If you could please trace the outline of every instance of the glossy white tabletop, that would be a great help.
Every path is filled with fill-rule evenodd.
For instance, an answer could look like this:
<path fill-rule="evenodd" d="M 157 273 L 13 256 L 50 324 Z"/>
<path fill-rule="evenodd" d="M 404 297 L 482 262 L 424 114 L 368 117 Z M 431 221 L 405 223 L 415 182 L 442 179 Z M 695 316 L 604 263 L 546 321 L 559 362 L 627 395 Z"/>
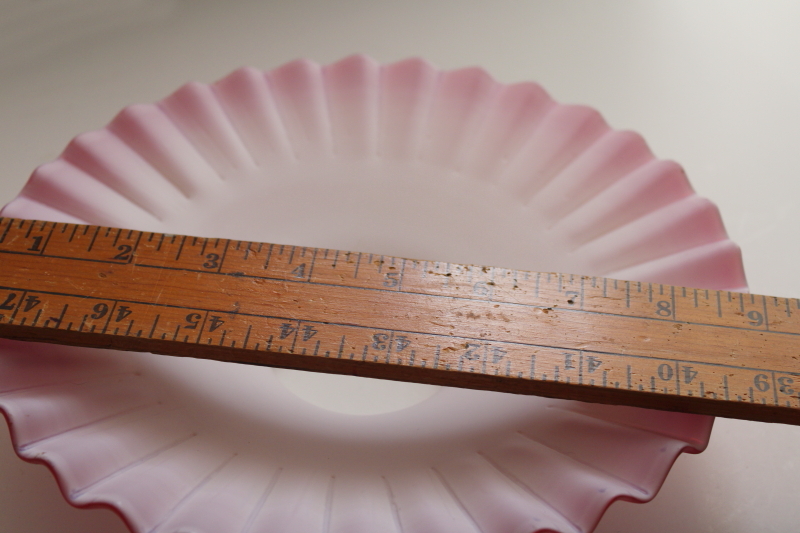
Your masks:
<path fill-rule="evenodd" d="M 511 2 L 459 1 L 275 1 L 73 0 L 0 0 L 0 206 L 14 198 L 34 167 L 55 158 L 75 134 L 105 125 L 125 104 L 158 100 L 188 80 L 212 81 L 243 65 L 268 69 L 302 56 L 324 64 L 361 51 L 384 63 L 418 55 L 445 69 L 480 65 L 502 82 L 537 80 L 560 102 L 587 104 L 601 111 L 612 127 L 641 132 L 658 157 L 682 163 L 696 191 L 717 203 L 732 239 L 741 245 L 751 291 L 800 298 L 797 266 L 800 262 L 800 37 L 800 3 L 788 1 L 515 1 Z M 795 448 L 800 445 L 800 428 L 717 419 L 708 451 L 696 456 L 680 456 L 658 497 L 644 505 L 616 502 L 597 527 L 597 533 L 670 532 L 675 531 L 740 533 L 797 531 L 800 515 L 796 486 L 800 468 Z M 0 531 L 7 533 L 127 532 L 121 520 L 108 510 L 77 510 L 64 503 L 49 470 L 17 460 L 5 429 L 0 429 Z"/>

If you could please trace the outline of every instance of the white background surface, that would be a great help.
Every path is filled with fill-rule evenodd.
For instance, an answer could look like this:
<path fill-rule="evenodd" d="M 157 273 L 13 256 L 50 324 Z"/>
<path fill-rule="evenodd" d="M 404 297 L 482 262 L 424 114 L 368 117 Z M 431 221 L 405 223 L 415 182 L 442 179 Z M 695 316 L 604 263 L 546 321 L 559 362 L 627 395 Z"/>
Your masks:
<path fill-rule="evenodd" d="M 243 65 L 268 69 L 302 56 L 325 64 L 359 51 L 386 63 L 418 54 L 445 69 L 481 65 L 502 82 L 537 80 L 560 102 L 588 104 L 600 110 L 614 128 L 640 131 L 658 157 L 682 163 L 698 193 L 718 203 L 731 238 L 742 246 L 751 291 L 800 298 L 800 226 L 797 209 L 800 199 L 800 3 L 792 1 L 531 1 L 345 1 L 301 0 L 272 2 L 135 0 L 0 0 L 0 206 L 14 198 L 33 168 L 56 157 L 75 134 L 103 126 L 126 104 L 159 100 L 188 80 L 212 81 Z M 800 445 L 800 428 L 717 419 L 709 450 L 698 456 L 681 456 L 656 500 L 644 505 L 617 502 L 598 525 L 597 533 L 667 532 L 784 533 L 800 529 L 800 462 L 795 451 Z M 24 463 L 15 457 L 5 429 L 0 429 L 0 531 L 7 533 L 123 533 L 128 529 L 108 510 L 77 510 L 64 503 L 48 470 Z"/>

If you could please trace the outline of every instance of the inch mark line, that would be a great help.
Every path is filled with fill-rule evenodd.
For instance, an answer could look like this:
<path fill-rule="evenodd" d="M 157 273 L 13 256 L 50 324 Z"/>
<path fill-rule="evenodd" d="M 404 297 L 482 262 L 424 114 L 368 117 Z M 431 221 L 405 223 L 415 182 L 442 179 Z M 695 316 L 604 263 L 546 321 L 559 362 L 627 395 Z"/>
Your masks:
<path fill-rule="evenodd" d="M 11 227 L 11 219 L 6 219 L 8 220 L 8 222 L 3 233 L 0 237 L 0 245 L 4 242 L 7 235 Z"/>
<path fill-rule="evenodd" d="M 673 320 L 677 320 L 676 316 L 677 308 L 676 310 L 676 305 L 675 286 L 671 285 L 671 292 L 672 314 L 672 318 Z M 663 289 L 663 284 L 662 287 Z M 684 290 L 685 292 L 685 287 Z"/>
<path fill-rule="evenodd" d="M 243 345 L 243 349 L 246 349 L 248 343 L 252 328 L 252 324 L 248 324 L 248 326 L 246 334 Z"/>
<path fill-rule="evenodd" d="M 270 244 L 264 264 L 262 268 L 266 271 L 269 267 L 270 262 L 273 250 L 275 245 L 274 244 Z"/>
<path fill-rule="evenodd" d="M 178 250 L 176 254 L 175 261 L 178 261 L 180 257 L 187 237 L 183 236 L 179 245 L 179 246 Z"/>
<path fill-rule="evenodd" d="M 117 308 L 118 302 L 117 300 L 114 300 L 111 308 L 107 315 L 106 322 L 101 332 L 103 334 L 105 334 L 107 330 L 110 325 L 112 316 L 113 316 Z"/>
<path fill-rule="evenodd" d="M 220 259 L 219 260 L 219 264 L 217 269 L 216 270 L 217 272 L 221 272 L 226 256 L 227 258 L 227 253 L 231 243 L 230 239 L 227 239 L 223 248 L 222 255 Z M 215 244 L 215 250 L 217 247 L 215 242 Z"/>
<path fill-rule="evenodd" d="M 581 301 L 580 304 L 580 310 L 584 310 L 585 296 L 585 279 L 587 279 L 583 276 L 581 277 L 580 294 Z"/>
<path fill-rule="evenodd" d="M 156 329 L 157 324 L 160 318 L 160 314 L 157 314 L 154 321 L 148 337 L 152 339 L 154 333 Z"/>
<path fill-rule="evenodd" d="M 319 250 L 318 248 L 312 248 L 312 256 L 309 267 L 307 277 L 302 281 L 307 282 L 311 282 L 312 277 L 314 269 L 316 262 L 317 254 Z M 305 248 L 304 250 L 303 256 L 305 253 Z"/>
<path fill-rule="evenodd" d="M 776 378 L 775 373 L 773 370 L 772 372 L 770 372 L 772 380 L 772 385 L 774 400 L 774 405 L 779 405 L 778 392 L 778 386 Z"/>
<path fill-rule="evenodd" d="M 138 234 L 134 244 L 133 245 L 132 252 L 130 253 L 128 263 L 132 263 L 135 255 L 138 250 L 143 235 L 143 231 L 137 231 Z M 125 238 L 130 239 L 132 234 L 129 232 L 128 236 Z"/>
<path fill-rule="evenodd" d="M 397 292 L 404 292 L 402 287 L 405 273 L 406 265 L 406 261 L 408 261 L 404 258 L 401 258 L 400 272 L 398 284 L 397 288 Z"/>
<path fill-rule="evenodd" d="M 630 282 L 626 280 L 626 307 L 630 309 Z"/>
<path fill-rule="evenodd" d="M 24 302 L 26 298 L 26 295 L 34 291 L 23 290 L 19 298 L 19 301 L 13 311 L 10 317 L 9 324 L 13 324 L 16 317 L 18 313 L 22 308 Z"/>
<path fill-rule="evenodd" d="M 40 308 L 35 316 L 34 320 L 31 325 L 31 326 L 35 327 L 37 325 L 43 310 L 44 309 Z"/>
<path fill-rule="evenodd" d="M 50 230 L 41 248 L 40 255 L 44 255 L 46 249 L 54 232 L 57 225 L 58 224 L 54 223 Z M 45 226 L 44 223 L 41 229 L 44 230 Z"/>
<path fill-rule="evenodd" d="M 100 230 L 100 226 L 97 226 L 93 236 L 92 237 L 89 245 L 87 249 L 87 253 L 91 251 L 98 235 Z"/>

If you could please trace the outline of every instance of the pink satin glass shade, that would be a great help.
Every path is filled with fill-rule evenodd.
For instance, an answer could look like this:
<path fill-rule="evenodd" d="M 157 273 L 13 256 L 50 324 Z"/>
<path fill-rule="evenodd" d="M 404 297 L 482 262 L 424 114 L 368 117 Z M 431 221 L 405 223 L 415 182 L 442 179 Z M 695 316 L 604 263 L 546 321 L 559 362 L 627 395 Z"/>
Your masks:
<path fill-rule="evenodd" d="M 59 158 L 38 168 L 19 196 L 2 210 L 4 216 L 111 225 L 145 230 L 325 247 L 531 270 L 568 272 L 719 289 L 744 290 L 745 284 L 738 248 L 727 237 L 714 204 L 695 195 L 677 163 L 656 160 L 639 134 L 612 130 L 594 109 L 558 104 L 536 83 L 501 84 L 477 67 L 444 72 L 417 58 L 383 66 L 362 55 L 324 66 L 300 59 L 268 72 L 244 68 L 211 85 L 189 83 L 159 103 L 126 107 L 107 127 L 75 137 Z M 312 385 L 282 371 L 184 359 L 3 341 L 0 345 L 0 406 L 9 422 L 19 456 L 49 465 L 71 504 L 111 506 L 135 532 L 243 532 L 413 533 L 589 532 L 614 499 L 645 501 L 654 496 L 679 453 L 705 449 L 713 420 L 708 417 L 465 390 L 392 385 L 370 384 L 363 392 L 355 382 L 323 377 Z M 364 394 L 380 406 L 371 414 L 349 413 L 346 398 Z"/>

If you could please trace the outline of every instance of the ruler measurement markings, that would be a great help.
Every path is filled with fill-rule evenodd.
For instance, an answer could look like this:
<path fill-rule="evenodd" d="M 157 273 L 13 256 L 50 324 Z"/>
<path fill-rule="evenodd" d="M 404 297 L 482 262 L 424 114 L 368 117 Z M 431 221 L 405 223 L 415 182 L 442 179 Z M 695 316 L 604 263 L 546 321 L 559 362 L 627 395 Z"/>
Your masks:
<path fill-rule="evenodd" d="M 772 384 L 773 397 L 774 405 L 779 405 L 779 403 L 778 392 L 779 390 L 774 370 L 770 372 Z"/>
<path fill-rule="evenodd" d="M 313 274 L 316 263 L 318 251 L 318 248 L 313 248 L 312 251 L 310 265 L 308 269 L 308 273 L 306 278 L 303 282 L 310 282 Z M 305 248 L 304 251 L 305 254 Z"/>
<path fill-rule="evenodd" d="M 275 245 L 274 244 L 270 244 L 268 248 L 267 255 L 265 259 L 265 261 L 262 267 L 263 270 L 268 270 L 269 268 L 270 263 L 273 251 Z"/>
<path fill-rule="evenodd" d="M 140 231 L 135 232 L 136 236 L 131 252 L 128 263 L 132 263 L 139 249 L 142 238 L 144 233 Z M 132 240 L 132 235 L 135 233 L 130 231 L 126 237 L 125 236 L 126 240 Z"/>
<path fill-rule="evenodd" d="M 631 298 L 630 291 L 630 282 L 626 280 L 626 308 L 630 308 L 631 303 L 630 302 L 630 296 Z"/>
<path fill-rule="evenodd" d="M 190 269 L 185 267 L 173 267 L 144 264 L 139 266 L 172 270 L 213 273 L 206 270 L 194 268 Z M 684 323 L 692 325 L 705 325 L 736 329 L 753 329 L 752 327 L 716 324 L 708 322 L 693 322 L 687 321 Z M 589 310 L 588 313 L 610 316 L 629 316 L 615 313 L 600 312 L 596 310 Z M 68 258 L 72 259 L 107 263 L 112 264 L 115 262 L 94 259 Z M 482 299 L 476 298 L 470 298 L 466 296 L 455 297 L 449 296 L 444 296 L 448 298 L 456 298 L 473 301 L 479 301 Z M 518 301 L 514 302 L 504 301 L 503 304 L 512 305 L 530 306 L 531 304 L 522 303 Z M 267 279 L 280 280 L 294 282 L 298 280 L 276 277 L 268 277 L 258 276 Z M 442 296 L 427 292 L 423 292 L 401 291 L 407 294 L 427 294 L 433 296 Z M 631 318 L 647 320 L 660 320 L 656 317 L 648 317 L 632 316 Z M 580 309 L 573 309 L 561 308 L 560 311 L 567 311 L 580 312 Z M 794 331 L 783 331 L 788 334 L 796 335 L 800 332 Z M 350 286 L 350 288 L 359 289 L 363 289 L 366 287 Z M 375 290 L 384 290 L 380 286 L 372 289 Z M 230 275 L 225 273 L 221 273 L 221 275 Z M 751 323 L 750 326 L 757 326 Z M 399 292 L 395 290 L 391 292 Z"/>
<path fill-rule="evenodd" d="M 580 304 L 579 308 L 581 311 L 585 311 L 584 307 L 585 297 L 585 283 L 586 277 L 581 277 L 580 292 Z"/>
<path fill-rule="evenodd" d="M 711 323 L 687 322 L 685 324 L 704 325 L 736 329 L 752 329 L 752 328 L 729 325 L 720 325 Z M 160 268 L 178 270 L 187 270 L 195 272 L 203 271 L 199 269 L 188 269 L 180 267 L 170 267 L 150 265 L 140 265 L 152 268 Z M 602 313 L 595 310 L 587 311 L 594 314 L 602 314 L 608 316 L 626 316 L 612 313 Z M 658 318 L 650 317 L 643 317 L 633 316 L 632 318 L 647 320 L 658 320 Z M 518 302 L 501 302 L 508 305 L 530 305 Z M 580 309 L 570 309 L 562 308 L 561 311 L 571 311 L 580 312 Z M 265 278 L 288 281 L 297 281 L 283 278 Z M 799 332 L 780 332 L 796 336 Z M 476 299 L 465 297 L 460 297 L 462 299 L 475 301 L 480 299 Z M 414 293 L 407 291 L 403 291 L 409 294 L 428 294 L 430 293 Z M 351 288 L 362 289 L 365 287 L 352 287 Z M 376 288 L 372 290 L 382 290 L 382 288 Z M 435 294 L 430 294 L 432 296 L 439 296 Z M 109 261 L 99 261 L 104 262 L 112 263 Z"/>
<path fill-rule="evenodd" d="M 34 318 L 34 320 L 31 326 L 35 327 L 38 323 L 41 316 L 43 310 L 41 309 L 39 309 L 36 314 Z"/>
<path fill-rule="evenodd" d="M 98 225 L 95 230 L 94 234 L 93 234 L 86 252 L 91 252 L 92 248 L 101 228 Z"/>
<path fill-rule="evenodd" d="M 52 226 L 47 234 L 47 235 L 41 248 L 40 254 L 43 256 L 48 246 L 55 231 L 57 224 L 52 222 Z M 40 230 L 44 231 L 46 227 L 46 223 L 43 224 Z"/>
<path fill-rule="evenodd" d="M 3 244 L 10 229 L 12 225 L 14 219 L 0 218 L 0 222 L 5 221 L 5 227 L 3 231 L 0 235 L 0 244 Z"/>
<path fill-rule="evenodd" d="M 504 356 L 500 356 L 500 359 L 497 359 L 499 352 L 493 352 L 495 345 L 502 345 L 505 341 L 499 340 L 501 341 L 492 341 L 489 343 L 483 343 L 484 349 L 484 355 L 482 359 L 483 366 L 487 368 L 483 372 L 489 371 L 497 373 L 498 367 L 492 368 L 489 365 L 489 358 L 492 357 L 492 363 L 502 362 L 503 366 L 503 374 L 510 374 L 508 366 L 510 359 L 502 360 Z M 585 360 L 583 350 L 578 352 L 579 363 L 577 372 L 578 372 L 577 377 L 572 377 L 568 375 L 564 375 L 565 379 L 575 381 L 582 382 L 584 376 L 583 374 L 585 370 L 584 364 Z M 773 379 L 772 382 L 772 389 L 773 399 L 772 403 L 777 404 L 778 393 L 780 392 L 781 382 L 780 383 L 774 371 L 765 370 L 767 373 L 772 372 Z M 683 367 L 681 365 L 687 363 L 681 362 L 672 362 L 676 365 L 675 368 L 676 389 L 680 389 L 682 385 L 680 381 Z M 673 316 L 669 317 L 673 320 L 675 320 L 678 304 L 674 295 L 674 286 L 671 290 L 673 294 L 671 296 L 672 303 L 671 308 Z M 580 296 L 582 305 L 577 307 L 582 307 L 586 299 L 586 295 L 584 293 L 585 289 L 583 285 L 585 281 L 584 278 L 581 278 L 582 290 Z M 576 308 L 574 309 L 570 309 L 559 307 L 557 311 L 584 312 L 593 312 L 597 315 L 596 311 L 587 311 Z M 470 294 L 464 293 L 457 298 L 470 301 L 480 300 L 471 296 Z M 745 326 L 732 325 L 730 326 L 721 326 L 722 327 L 730 327 L 734 329 L 752 329 Z M 768 324 L 765 324 L 765 329 L 769 327 L 769 318 L 765 311 L 763 319 Z M 757 402 L 767 403 L 764 397 L 756 398 L 754 395 L 754 402 L 759 403 Z M 603 370 L 604 384 L 608 384 L 608 374 L 606 370 Z M 705 381 L 700 381 L 702 389 L 701 396 L 705 395 L 705 389 L 706 385 Z M 762 298 L 761 305 L 762 309 L 766 310 L 766 298 Z M 727 391 L 728 385 L 727 380 L 727 376 L 724 376 L 723 385 Z M 135 320 L 131 320 L 128 325 L 128 334 L 129 334 Z M 395 346 L 393 345 L 394 339 L 392 342 L 387 348 L 387 353 L 391 353 L 391 349 Z M 441 350 L 437 355 L 437 367 L 441 367 L 441 362 L 438 358 L 441 354 Z M 659 320 L 661 319 L 650 317 L 635 317 L 638 318 L 642 318 L 648 320 Z M 518 301 L 516 302 L 501 302 L 510 305 L 520 305 Z M 566 281 L 562 278 L 557 289 L 563 290 L 562 282 Z M 234 339 L 230 341 L 233 346 L 238 345 L 237 339 Z M 205 329 L 205 321 L 207 321 L 209 312 L 207 310 L 203 326 Z M 788 375 L 797 376 L 793 373 L 781 372 L 782 375 Z M 156 323 L 154 323 L 151 330 L 151 336 L 156 328 Z M 631 354 L 619 354 L 620 357 L 631 357 Z M 717 310 L 719 315 L 722 315 L 722 309 L 719 305 Z M 21 310 L 22 303 L 21 300 L 18 304 L 17 311 Z M 405 263 L 403 263 L 401 270 L 404 275 L 405 272 Z M 682 321 L 681 324 L 692 324 L 692 321 Z M 603 281 L 604 288 L 607 288 L 607 281 L 605 278 Z M 534 363 L 534 357 L 530 357 L 531 367 Z M 664 292 L 664 288 L 662 285 L 659 290 L 660 294 Z M 66 311 L 67 307 L 65 306 L 62 311 L 62 318 Z M 223 335 L 228 335 L 228 329 L 223 330 Z M 62 232 L 66 232 L 67 226 L 63 226 Z M 587 351 L 587 354 L 591 353 L 600 354 L 602 352 L 591 352 Z M 418 356 L 418 360 L 423 360 L 424 356 Z M 52 321 L 48 318 L 45 322 L 49 324 Z M 593 279 L 593 285 L 597 285 L 596 279 Z M 686 391 L 687 396 L 692 391 L 690 389 Z M 178 325 L 174 331 L 179 331 L 180 326 Z M 789 302 L 788 299 L 784 299 L 788 307 Z M 630 374 L 629 375 L 629 388 L 631 387 Z M 138 240 L 141 240 L 141 232 L 138 235 Z M 743 301 L 740 297 L 740 306 L 743 305 Z M 57 324 L 56 327 L 63 327 L 63 324 Z M 110 321 L 110 316 L 107 316 L 106 322 Z M 491 276 L 490 280 L 499 279 Z M 574 277 L 569 280 L 574 284 Z M 170 328 L 170 335 L 172 335 L 173 328 Z M 696 301 L 696 290 L 693 295 Z M 203 272 L 199 268 L 193 270 Z M 614 315 L 614 313 L 606 313 L 606 315 Z M 522 305 L 526 305 L 531 306 L 530 302 Z M 403 292 L 407 292 L 411 293 L 411 291 L 404 290 Z M 249 331 L 252 326 L 248 326 L 248 333 Z M 530 372 L 533 376 L 533 367 Z M 84 230 L 84 235 L 85 235 L 88 230 Z M 41 312 L 41 310 L 37 310 L 37 314 Z M 732 365 L 731 368 L 739 368 Z M 719 326 L 721 325 L 711 324 L 714 326 Z M 298 333 L 295 332 L 295 339 Z M 399 361 L 402 361 L 402 358 L 398 358 Z M 448 365 L 452 361 L 447 361 Z M 701 362 L 696 364 L 706 364 Z M 183 238 L 181 245 L 185 240 Z M 152 241 L 151 237 L 148 241 Z M 491 274 L 495 274 L 493 270 Z M 360 289 L 364 287 L 356 287 Z M 393 292 L 397 292 L 396 288 Z M 629 364 L 627 368 L 631 368 Z M 564 368 L 564 372 L 568 369 Z M 749 389 L 753 389 L 752 385 Z M 744 394 L 749 394 L 749 391 Z M 42 226 L 46 228 L 46 225 Z M 141 266 L 147 266 L 146 264 Z M 188 268 L 183 270 L 189 270 Z M 304 280 L 305 283 L 308 280 Z M 755 301 L 752 298 L 751 301 Z M 112 304 L 116 306 L 116 303 Z M 624 316 L 623 314 L 618 316 Z M 352 325 L 347 327 L 353 327 Z M 796 334 L 794 331 L 792 334 Z M 10 224 L 6 226 L 7 228 Z"/>
<path fill-rule="evenodd" d="M 28 291 L 24 290 L 23 291 L 20 297 L 19 295 L 18 301 L 11 314 L 9 321 L 9 323 L 13 324 L 16 317 L 22 307 L 22 305 L 25 300 L 27 295 L 28 295 Z"/>
<path fill-rule="evenodd" d="M 221 256 L 219 258 L 218 265 L 216 269 L 216 273 L 220 273 L 225 262 L 229 248 L 231 244 L 231 239 L 226 239 L 223 247 Z M 214 246 L 216 250 L 219 240 L 217 239 Z"/>
<path fill-rule="evenodd" d="M 174 259 L 177 262 L 180 258 L 187 238 L 188 237 L 184 236 L 180 239 L 180 243 Z"/>
<path fill-rule="evenodd" d="M 148 335 L 149 338 L 153 338 L 153 335 L 156 329 L 156 327 L 160 318 L 160 314 L 156 314 L 153 324 L 150 331 Z"/>
<path fill-rule="evenodd" d="M 403 285 L 406 269 L 407 260 L 405 258 L 401 258 L 400 262 L 400 266 L 399 279 L 397 285 L 397 291 L 399 292 L 403 291 Z M 418 262 L 414 261 L 413 264 L 415 269 Z M 394 267 L 395 262 L 395 258 L 393 256 L 392 261 Z"/>
<path fill-rule="evenodd" d="M 675 286 L 670 286 L 670 292 L 671 292 L 670 296 L 672 304 L 672 312 L 671 316 L 672 320 L 677 320 L 677 303 L 675 293 Z M 662 286 L 662 294 L 663 292 L 663 284 Z M 684 289 L 684 297 L 685 295 L 685 287 Z"/>

